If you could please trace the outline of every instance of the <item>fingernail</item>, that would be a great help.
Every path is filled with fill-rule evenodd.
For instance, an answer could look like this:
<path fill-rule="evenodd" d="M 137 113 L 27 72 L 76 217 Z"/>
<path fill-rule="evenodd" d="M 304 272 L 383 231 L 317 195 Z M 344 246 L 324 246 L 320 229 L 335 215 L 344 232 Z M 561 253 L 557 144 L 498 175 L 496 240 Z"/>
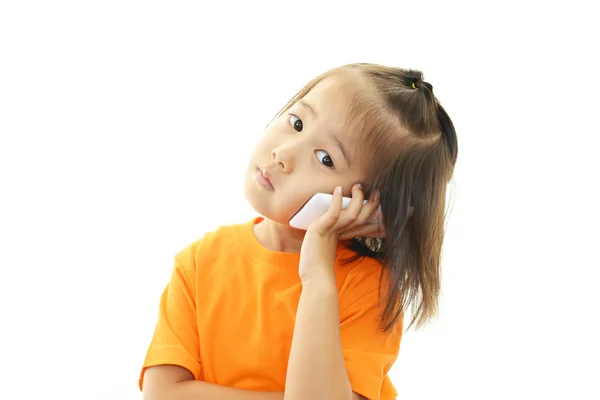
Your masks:
<path fill-rule="evenodd" d="M 341 186 L 337 186 L 335 190 L 336 193 L 340 193 L 342 192 L 342 188 Z"/>
<path fill-rule="evenodd" d="M 355 185 L 359 188 L 358 189 L 362 190 L 362 185 L 359 183 L 358 183 Z"/>

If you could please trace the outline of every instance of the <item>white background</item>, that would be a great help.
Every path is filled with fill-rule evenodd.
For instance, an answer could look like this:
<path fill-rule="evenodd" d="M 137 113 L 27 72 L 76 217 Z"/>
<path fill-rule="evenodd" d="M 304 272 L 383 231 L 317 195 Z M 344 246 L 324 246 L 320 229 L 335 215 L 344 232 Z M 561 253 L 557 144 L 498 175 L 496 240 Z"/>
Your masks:
<path fill-rule="evenodd" d="M 370 62 L 421 69 L 458 128 L 459 148 L 443 263 L 443 292 L 438 319 L 423 330 L 406 333 L 392 377 L 403 399 L 600 399 L 598 280 L 599 171 L 598 30 L 593 11 L 583 2 L 363 2 L 295 2 L 263 3 L 119 1 L 15 1 L 0 2 L 0 399 L 141 399 L 136 381 L 154 327 L 159 297 L 172 269 L 174 254 L 207 231 L 223 224 L 246 221 L 254 215 L 242 196 L 242 178 L 251 147 L 278 109 L 308 80 L 330 68 L 349 62 Z"/>

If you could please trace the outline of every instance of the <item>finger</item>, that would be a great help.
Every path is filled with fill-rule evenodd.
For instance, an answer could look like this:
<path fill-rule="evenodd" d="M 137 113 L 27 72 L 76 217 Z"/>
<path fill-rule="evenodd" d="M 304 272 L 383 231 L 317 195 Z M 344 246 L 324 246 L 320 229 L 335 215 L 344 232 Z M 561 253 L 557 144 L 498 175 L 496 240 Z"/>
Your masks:
<path fill-rule="evenodd" d="M 386 237 L 386 233 L 383 225 L 379 224 L 365 224 L 345 231 L 340 235 L 340 239 L 349 239 L 357 237 L 363 237 L 384 238 Z"/>
<path fill-rule="evenodd" d="M 381 207 L 382 206 L 378 205 L 375 211 L 370 214 L 365 223 L 368 224 L 382 224 L 383 222 L 383 217 Z"/>
<path fill-rule="evenodd" d="M 352 198 L 348 206 L 342 211 L 342 215 L 338 222 L 338 227 L 342 228 L 343 227 L 353 224 L 356 220 L 360 214 L 363 207 L 364 201 L 364 195 L 360 184 L 354 184 L 351 190 L 352 194 Z"/>
<path fill-rule="evenodd" d="M 359 215 L 354 222 L 351 227 L 352 228 L 360 226 L 366 223 L 379 223 L 381 219 L 375 215 L 378 209 L 379 205 L 379 193 L 375 192 L 368 200 L 363 206 Z"/>
<path fill-rule="evenodd" d="M 334 191 L 332 201 L 328 209 L 319 219 L 319 232 L 323 233 L 328 230 L 335 225 L 339 218 L 341 214 L 342 210 L 342 187 L 338 186 Z"/>

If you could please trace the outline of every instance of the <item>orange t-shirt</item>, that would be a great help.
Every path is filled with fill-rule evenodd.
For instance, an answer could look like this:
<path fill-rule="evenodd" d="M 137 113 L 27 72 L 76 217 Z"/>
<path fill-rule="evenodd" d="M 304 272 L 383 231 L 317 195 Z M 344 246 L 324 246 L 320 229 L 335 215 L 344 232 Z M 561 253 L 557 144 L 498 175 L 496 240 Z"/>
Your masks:
<path fill-rule="evenodd" d="M 183 367 L 190 371 L 196 379 L 220 385 L 255 391 L 284 391 L 288 359 L 290 351 L 297 307 L 302 288 L 298 273 L 299 254 L 269 251 L 255 239 L 252 226 L 263 218 L 258 217 L 247 223 L 222 227 L 190 245 L 176 256 L 172 277 L 161 298 L 158 321 L 140 376 L 139 385 L 141 390 L 145 369 L 152 366 L 169 364 Z M 365 257 L 349 264 L 341 264 L 340 259 L 348 258 L 354 254 L 340 244 L 337 253 L 335 272 L 339 295 L 341 340 L 346 367 L 353 390 L 369 399 L 393 400 L 397 393 L 387 374 L 398 355 L 402 329 L 401 323 L 391 333 L 383 333 L 377 321 L 382 309 L 378 306 L 381 265 L 376 261 Z"/>

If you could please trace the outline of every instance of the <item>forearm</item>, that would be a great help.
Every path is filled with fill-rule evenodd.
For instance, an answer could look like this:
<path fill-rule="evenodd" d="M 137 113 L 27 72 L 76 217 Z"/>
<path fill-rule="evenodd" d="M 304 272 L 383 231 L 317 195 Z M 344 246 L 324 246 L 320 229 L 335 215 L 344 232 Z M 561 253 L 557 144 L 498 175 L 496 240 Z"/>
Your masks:
<path fill-rule="evenodd" d="M 288 366 L 285 390 L 285 400 L 325 399 L 330 400 L 350 400 L 352 396 L 352 391 L 343 356 L 340 336 L 339 319 L 339 302 L 334 277 L 305 283 L 299 301 Z"/>
<path fill-rule="evenodd" d="M 169 387 L 159 396 L 149 396 L 144 398 L 144 400 L 236 400 L 283 400 L 284 396 L 283 392 L 261 392 L 251 391 L 227 387 L 200 381 L 190 380 L 174 384 Z"/>

